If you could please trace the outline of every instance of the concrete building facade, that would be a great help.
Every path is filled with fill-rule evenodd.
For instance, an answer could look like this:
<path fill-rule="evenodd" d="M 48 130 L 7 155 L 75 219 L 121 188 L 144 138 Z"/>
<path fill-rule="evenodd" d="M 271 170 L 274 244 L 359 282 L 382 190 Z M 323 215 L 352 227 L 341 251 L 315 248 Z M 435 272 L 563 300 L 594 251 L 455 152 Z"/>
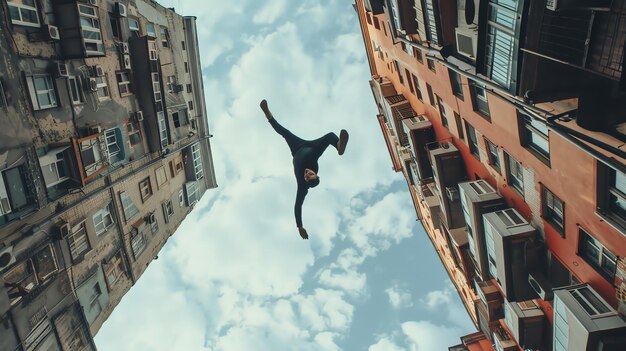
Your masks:
<path fill-rule="evenodd" d="M 211 153 L 195 18 L 182 16 L 150 0 L 1 0 L 0 5 L 0 120 L 0 272 L 3 282 L 0 288 L 0 350 L 96 350 L 93 338 L 126 292 L 135 284 L 169 238 L 206 191 L 217 186 Z"/>
<path fill-rule="evenodd" d="M 356 7 L 372 77 L 370 84 L 379 110 L 377 118 L 391 155 L 394 170 L 405 174 L 417 214 L 478 331 L 449 350 L 625 350 L 626 336 L 623 327 L 625 311 L 626 202 L 624 136 L 626 88 L 624 45 L 626 37 L 626 1 L 420 0 L 356 0 Z"/>

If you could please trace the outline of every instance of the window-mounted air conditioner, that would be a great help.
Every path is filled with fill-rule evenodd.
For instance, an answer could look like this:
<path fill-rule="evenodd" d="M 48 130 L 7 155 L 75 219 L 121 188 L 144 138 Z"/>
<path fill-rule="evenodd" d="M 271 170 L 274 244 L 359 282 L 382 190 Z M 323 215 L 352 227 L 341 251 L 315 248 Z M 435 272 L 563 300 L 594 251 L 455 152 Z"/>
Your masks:
<path fill-rule="evenodd" d="M 458 53 L 472 59 L 476 58 L 477 45 L 478 33 L 477 28 L 467 27 L 455 27 L 456 44 L 456 48 Z"/>
<path fill-rule="evenodd" d="M 536 294 L 528 282 L 527 250 L 536 248 L 535 242 L 536 230 L 514 209 L 507 209 L 488 213 L 483 215 L 483 222 L 488 263 L 489 275 L 495 279 L 508 301 L 523 301 L 536 298 Z"/>
<path fill-rule="evenodd" d="M 0 172 L 0 215 L 4 215 L 8 214 L 12 212 L 12 210 L 7 191 L 5 187 L 5 183 L 2 174 L 2 172 Z"/>
<path fill-rule="evenodd" d="M 497 351 L 518 351 L 519 349 L 516 343 L 507 333 L 505 329 L 500 326 L 493 332 L 494 349 Z"/>
<path fill-rule="evenodd" d="M 67 77 L 69 76 L 67 64 L 63 63 L 57 63 L 56 68 L 56 72 L 58 77 Z"/>
<path fill-rule="evenodd" d="M 130 55 L 126 54 L 122 54 L 124 55 L 121 55 L 121 67 L 126 70 L 130 70 L 131 68 L 131 64 Z"/>
<path fill-rule="evenodd" d="M 505 302 L 505 323 L 511 332 L 513 337 L 523 349 L 539 349 L 542 345 L 543 333 L 544 313 L 539 307 L 535 301 L 531 300 L 516 302 Z"/>
<path fill-rule="evenodd" d="M 9 247 L 0 248 L 0 271 L 1 271 L 8 267 L 17 261 L 13 253 L 13 246 L 7 246 Z"/>
<path fill-rule="evenodd" d="M 499 290 L 490 280 L 484 281 L 480 281 L 477 277 L 474 280 L 474 289 L 484 309 L 484 317 L 489 322 L 495 322 L 504 317 L 503 304 L 503 300 Z"/>
<path fill-rule="evenodd" d="M 98 6 L 98 1 L 96 0 L 90 0 L 86 1 L 91 5 L 94 6 Z"/>
<path fill-rule="evenodd" d="M 469 249 L 476 263 L 480 275 L 483 280 L 490 280 L 485 242 L 485 238 L 483 223 L 483 214 L 507 208 L 504 200 L 488 182 L 481 180 L 459 183 L 459 193 L 464 217 L 468 232 Z"/>
<path fill-rule="evenodd" d="M 449 200 L 449 201 L 454 202 L 459 201 L 459 192 L 457 187 L 455 186 L 451 186 L 453 187 L 447 187 L 446 190 L 446 194 Z"/>
<path fill-rule="evenodd" d="M 118 47 L 119 52 L 123 54 L 128 54 L 129 52 L 129 47 L 128 43 L 124 42 L 123 42 L 119 44 Z"/>
<path fill-rule="evenodd" d="M 136 111 L 135 113 L 135 117 L 138 122 L 144 121 L 142 120 L 144 119 L 143 112 L 141 110 L 140 111 Z"/>
<path fill-rule="evenodd" d="M 553 299 L 552 285 L 546 276 L 545 276 L 540 272 L 531 272 L 528 277 L 528 281 L 531 287 L 543 301 L 548 301 Z"/>
<path fill-rule="evenodd" d="M 554 289 L 554 301 L 553 350 L 562 349 L 580 351 L 616 350 L 626 350 L 626 323 L 612 306 L 605 301 L 592 287 L 586 284 L 581 284 Z"/>
<path fill-rule="evenodd" d="M 60 40 L 60 33 L 58 27 L 51 25 L 47 25 L 42 29 L 45 31 L 44 34 L 47 40 Z"/>
<path fill-rule="evenodd" d="M 126 17 L 127 15 L 127 10 L 126 5 L 120 2 L 116 2 L 115 6 L 117 15 L 118 15 L 121 17 Z"/>

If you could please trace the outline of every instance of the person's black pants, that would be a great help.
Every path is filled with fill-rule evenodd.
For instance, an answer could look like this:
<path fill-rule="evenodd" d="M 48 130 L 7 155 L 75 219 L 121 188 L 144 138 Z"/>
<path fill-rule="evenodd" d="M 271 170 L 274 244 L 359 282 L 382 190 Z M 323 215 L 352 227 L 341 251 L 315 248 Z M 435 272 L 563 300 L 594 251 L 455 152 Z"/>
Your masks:
<path fill-rule="evenodd" d="M 336 148 L 339 140 L 338 136 L 334 133 L 329 133 L 315 140 L 304 140 L 296 136 L 277 122 L 275 118 L 271 118 L 269 122 L 276 132 L 282 136 L 286 141 L 290 149 L 292 156 L 302 147 L 312 147 L 318 156 L 322 154 L 329 145 L 331 145 Z"/>

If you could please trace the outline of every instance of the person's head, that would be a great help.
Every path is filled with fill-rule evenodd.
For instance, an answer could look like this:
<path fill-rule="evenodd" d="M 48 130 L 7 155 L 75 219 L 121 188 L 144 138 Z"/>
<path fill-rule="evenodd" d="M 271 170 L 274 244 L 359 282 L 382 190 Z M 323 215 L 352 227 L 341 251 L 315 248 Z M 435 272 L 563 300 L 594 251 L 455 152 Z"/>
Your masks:
<path fill-rule="evenodd" d="M 319 177 L 314 171 L 307 168 L 305 171 L 304 178 L 307 183 L 308 187 L 311 188 L 316 187 L 319 183 L 320 182 Z"/>

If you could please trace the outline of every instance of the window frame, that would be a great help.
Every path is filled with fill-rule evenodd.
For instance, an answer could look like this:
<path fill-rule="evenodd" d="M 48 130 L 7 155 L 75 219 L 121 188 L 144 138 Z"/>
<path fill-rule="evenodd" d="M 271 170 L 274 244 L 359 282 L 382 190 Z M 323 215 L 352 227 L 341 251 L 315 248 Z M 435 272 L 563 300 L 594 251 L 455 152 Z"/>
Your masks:
<path fill-rule="evenodd" d="M 413 80 L 413 84 L 415 88 L 415 94 L 420 101 L 423 102 L 424 102 L 423 98 L 423 94 L 421 90 L 419 80 L 417 76 L 413 74 L 411 74 Z"/>
<path fill-rule="evenodd" d="M 79 105 L 84 103 L 84 98 L 82 90 L 82 88 L 80 80 L 77 76 L 69 76 L 68 78 L 69 90 L 69 94 L 73 105 Z M 75 98 L 77 97 L 78 99 Z"/>
<path fill-rule="evenodd" d="M 162 47 L 167 48 L 169 48 L 169 31 L 167 27 L 159 26 L 159 32 L 161 40 Z"/>
<path fill-rule="evenodd" d="M 157 37 L 156 30 L 156 26 L 154 23 L 150 22 L 146 22 L 145 26 L 146 28 L 146 34 L 149 38 L 156 39 Z M 152 28 L 152 31 L 149 29 Z"/>
<path fill-rule="evenodd" d="M 117 85 L 118 87 L 118 91 L 121 97 L 125 97 L 129 96 L 134 95 L 132 80 L 132 74 L 130 70 L 115 71 Z M 126 92 L 122 92 L 122 87 L 125 87 Z"/>
<path fill-rule="evenodd" d="M 414 55 L 412 56 L 416 57 L 417 61 L 423 64 L 424 62 L 423 55 L 421 50 L 415 47 L 413 47 Z"/>
<path fill-rule="evenodd" d="M 141 199 L 143 204 L 144 203 L 153 195 L 153 190 L 152 188 L 150 176 L 149 176 L 139 181 L 138 185 Z"/>
<path fill-rule="evenodd" d="M 37 111 L 55 108 L 59 106 L 55 83 L 50 74 L 36 74 L 27 77 L 27 84 L 29 91 L 31 102 L 34 110 Z M 37 90 L 35 79 L 39 79 L 43 79 L 47 89 Z M 50 104 L 43 105 L 39 100 L 39 95 L 44 95 L 45 93 L 48 97 Z"/>
<path fill-rule="evenodd" d="M 449 68 L 448 70 L 451 87 L 452 93 L 458 98 L 463 101 L 464 101 L 463 85 L 462 77 L 460 74 L 453 70 Z"/>
<path fill-rule="evenodd" d="M 97 236 L 101 235 L 108 231 L 115 223 L 115 222 L 111 213 L 112 211 L 112 204 L 110 203 L 104 207 L 97 211 L 92 215 L 92 219 L 94 226 L 95 231 Z M 106 223 L 105 218 L 109 217 L 109 223 L 107 226 Z M 105 225 L 99 230 L 98 228 L 101 224 Z M 97 216 L 100 216 L 100 220 L 98 222 L 96 219 Z"/>
<path fill-rule="evenodd" d="M 453 115 L 455 120 L 456 128 L 457 128 L 458 136 L 461 140 L 465 140 L 465 134 L 462 122 L 462 119 L 459 113 L 455 111 L 453 111 Z"/>
<path fill-rule="evenodd" d="M 466 119 L 465 124 L 465 126 L 467 139 L 467 143 L 470 150 L 470 153 L 479 160 L 480 160 L 480 147 L 477 134 L 475 129 Z"/>
<path fill-rule="evenodd" d="M 613 285 L 614 282 L 617 264 L 617 256 L 603 245 L 600 241 L 579 225 L 579 232 L 577 255 L 583 259 L 586 262 L 606 280 Z M 591 253 L 586 248 L 586 243 L 589 243 L 598 252 L 597 257 L 593 257 Z M 609 270 L 605 269 L 605 264 L 604 260 L 607 258 L 612 261 L 613 270 Z"/>
<path fill-rule="evenodd" d="M 493 169 L 497 171 L 498 174 L 502 174 L 502 164 L 498 146 L 497 146 L 488 139 L 484 137 L 488 159 L 489 164 Z M 497 160 L 498 161 L 494 161 L 494 159 Z"/>
<path fill-rule="evenodd" d="M 563 237 L 565 237 L 565 203 L 558 197 L 548 188 L 545 185 L 541 184 L 541 205 L 541 215 L 544 220 Z M 560 209 L 554 209 L 556 203 L 560 203 Z M 558 216 L 560 210 L 560 222 Z"/>
<path fill-rule="evenodd" d="M 618 184 L 618 178 L 626 178 L 626 173 L 620 171 L 597 160 L 597 169 L 596 173 L 597 181 L 597 199 L 596 201 L 597 213 L 611 225 L 623 234 L 626 234 L 626 208 L 622 209 L 619 203 L 626 203 L 626 192 L 621 190 Z"/>
<path fill-rule="evenodd" d="M 474 112 L 488 121 L 491 122 L 491 115 L 489 105 L 489 101 L 487 92 L 486 88 L 481 86 L 477 83 L 471 80 L 469 85 L 472 105 Z"/>
<path fill-rule="evenodd" d="M 437 102 L 438 111 L 439 111 L 442 123 L 445 128 L 449 130 L 450 129 L 446 111 L 443 103 L 443 99 L 441 99 L 441 97 L 436 94 L 435 93 L 435 98 Z"/>
<path fill-rule="evenodd" d="M 506 178 L 507 185 L 514 189 L 515 192 L 523 198 L 524 198 L 524 179 L 523 174 L 524 170 L 522 164 L 518 160 L 513 157 L 506 151 L 504 151 L 505 166 Z M 521 179 L 516 176 L 512 170 L 512 164 L 517 168 L 521 175 Z M 517 180 L 514 182 L 511 180 L 513 179 Z"/>
<path fill-rule="evenodd" d="M 126 125 L 126 130 L 128 138 L 129 145 L 132 147 L 136 145 L 141 144 L 143 138 L 142 137 L 141 129 L 139 127 L 138 122 L 128 121 Z M 135 135 L 138 135 L 138 139 L 134 143 L 133 141 Z"/>
<path fill-rule="evenodd" d="M 86 221 L 82 220 L 70 228 L 68 235 L 64 239 L 66 240 L 70 253 L 72 263 L 77 263 L 83 260 L 85 255 L 90 252 L 92 248 L 88 238 L 88 234 L 86 226 Z M 80 247 L 84 245 L 83 249 L 77 252 L 77 247 Z M 80 238 L 76 238 L 77 235 Z M 85 242 L 79 242 L 83 240 Z M 78 242 L 80 244 L 75 244 Z M 78 234 L 82 232 L 82 234 Z"/>
<path fill-rule="evenodd" d="M 174 214 L 174 208 L 171 199 L 168 199 L 162 203 L 162 206 L 165 223 L 169 223 L 170 219 Z"/>
<path fill-rule="evenodd" d="M 108 86 L 108 82 L 106 74 L 104 76 L 100 76 L 94 77 L 96 81 L 97 90 L 97 94 L 98 98 L 101 102 L 103 100 L 107 100 L 111 99 L 110 90 Z M 104 93 L 104 95 L 101 94 Z"/>
<path fill-rule="evenodd" d="M 161 189 L 163 185 L 167 183 L 168 179 L 167 177 L 167 173 L 164 166 L 161 166 L 155 169 L 155 176 L 156 182 L 158 189 Z"/>
<path fill-rule="evenodd" d="M 39 11 L 37 6 L 37 2 L 33 0 L 33 6 L 27 5 L 20 3 L 12 2 L 12 0 L 7 0 L 8 16 L 11 22 L 11 24 L 20 26 L 33 27 L 37 28 L 41 27 L 41 20 L 39 15 Z M 23 21 L 24 17 L 22 14 L 22 10 L 29 11 L 34 11 L 37 23 L 25 21 Z M 11 7 L 18 9 L 20 19 L 18 20 L 13 19 L 11 15 Z"/>
<path fill-rule="evenodd" d="M 99 17 L 99 8 L 83 3 L 77 3 L 80 21 L 81 35 L 85 50 L 88 56 L 93 54 L 98 55 L 102 55 L 105 51 L 103 42 L 102 29 L 101 31 L 102 24 Z M 90 50 L 87 46 L 87 44 L 95 44 L 97 48 L 102 50 Z M 98 39 L 92 38 L 85 35 L 88 32 L 97 34 Z M 81 9 L 88 9 L 93 10 L 93 14 L 81 11 Z"/>
<path fill-rule="evenodd" d="M 429 104 L 434 107 L 436 107 L 436 102 L 434 98 L 434 93 L 429 83 L 426 83 L 427 92 L 429 100 Z"/>
<path fill-rule="evenodd" d="M 120 202 L 122 206 L 123 214 L 126 222 L 128 222 L 139 213 L 139 211 L 137 207 L 131 197 L 124 191 L 119 191 Z"/>
<path fill-rule="evenodd" d="M 132 228 L 131 231 L 131 235 L 130 239 L 131 249 L 133 256 L 135 260 L 144 252 L 147 247 L 147 241 L 144 234 L 136 228 Z M 138 252 L 135 252 L 137 248 Z M 133 235 L 133 230 L 135 232 Z"/>
<path fill-rule="evenodd" d="M 532 154 L 550 167 L 550 150 L 549 129 L 546 125 L 542 126 L 538 126 L 537 123 L 542 123 L 535 120 L 531 117 L 518 111 L 518 120 L 520 144 L 528 150 Z M 537 143 L 533 142 L 534 138 L 538 138 L 544 141 L 547 145 L 547 150 Z M 545 128 L 545 133 L 540 128 Z"/>
<path fill-rule="evenodd" d="M 429 70 L 436 73 L 436 68 L 435 61 L 427 58 L 426 60 L 427 62 L 427 66 Z"/>
<path fill-rule="evenodd" d="M 128 20 L 128 27 L 131 34 L 131 36 L 136 35 L 136 37 L 140 37 L 141 35 L 141 24 L 138 18 L 129 17 Z M 132 22 L 134 22 L 137 24 L 136 28 L 132 26 L 131 25 Z"/>

